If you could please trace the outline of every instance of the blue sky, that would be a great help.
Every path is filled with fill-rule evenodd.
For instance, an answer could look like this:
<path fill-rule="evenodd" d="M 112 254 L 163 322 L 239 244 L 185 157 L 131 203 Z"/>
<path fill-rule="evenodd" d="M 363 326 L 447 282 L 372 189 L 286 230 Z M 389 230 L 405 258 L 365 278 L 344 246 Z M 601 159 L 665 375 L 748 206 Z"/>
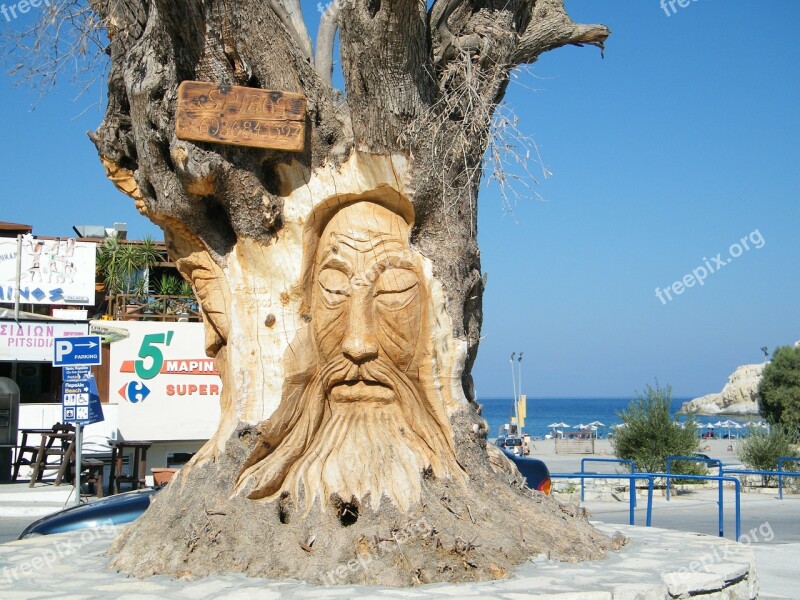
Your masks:
<path fill-rule="evenodd" d="M 551 175 L 536 189 L 542 200 L 520 200 L 508 215 L 495 183 L 481 189 L 479 227 L 483 269 L 488 272 L 483 337 L 474 373 L 479 397 L 511 396 L 509 353 L 523 351 L 524 391 L 530 396 L 629 396 L 657 378 L 683 397 L 718 391 L 737 365 L 761 360 L 760 346 L 773 348 L 800 340 L 800 283 L 795 242 L 800 221 L 798 197 L 800 54 L 788 26 L 800 22 L 800 2 L 776 0 L 760 11 L 744 0 L 695 0 L 668 17 L 657 0 L 567 0 L 567 8 L 576 21 L 606 23 L 613 31 L 602 61 L 598 49 L 569 47 L 546 54 L 510 86 L 506 101 L 519 118 L 519 128 L 534 139 Z M 99 108 L 86 108 L 103 96 L 99 88 L 76 100 L 77 90 L 66 85 L 43 99 L 1 77 L 4 135 L 0 141 L 0 220 L 32 224 L 36 235 L 68 235 L 73 225 L 127 222 L 131 238 L 161 234 L 107 181 L 86 132 L 97 127 L 103 115 Z M 656 295 L 720 253 L 726 266 L 663 304 Z M 733 258 L 729 249 L 747 235 L 750 249 Z M 316 3 L 303 3 L 314 17 Z"/>

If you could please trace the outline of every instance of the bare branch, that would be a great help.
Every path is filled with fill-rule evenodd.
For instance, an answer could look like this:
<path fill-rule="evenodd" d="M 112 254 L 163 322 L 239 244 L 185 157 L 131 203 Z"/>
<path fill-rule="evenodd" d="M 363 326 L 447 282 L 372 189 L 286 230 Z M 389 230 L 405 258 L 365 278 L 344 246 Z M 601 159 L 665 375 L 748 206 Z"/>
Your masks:
<path fill-rule="evenodd" d="M 332 88 L 332 77 L 334 44 L 336 33 L 338 27 L 339 9 L 339 3 L 334 1 L 329 6 L 322 16 L 320 23 L 318 32 L 315 62 L 315 68 L 323 83 Z"/>
<path fill-rule="evenodd" d="M 300 0 L 269 0 L 269 4 L 273 11 L 285 27 L 300 49 L 309 62 L 313 64 L 314 58 L 312 44 L 302 14 L 300 4 Z"/>
<path fill-rule="evenodd" d="M 589 25 L 575 24 L 569 17 L 563 7 L 563 2 L 558 1 L 545 8 L 541 7 L 538 3 L 534 6 L 530 24 L 522 35 L 517 48 L 512 58 L 514 64 L 522 64 L 535 62 L 542 53 L 567 45 L 576 45 L 581 46 L 585 44 L 596 46 L 603 50 L 605 42 L 611 32 L 605 25 Z"/>
<path fill-rule="evenodd" d="M 0 45 L 5 56 L 8 73 L 20 83 L 30 85 L 44 94 L 54 86 L 58 78 L 71 69 L 70 80 L 80 80 L 85 89 L 104 74 L 107 64 L 107 57 L 104 52 L 107 42 L 100 17 L 82 0 L 70 0 L 65 2 L 49 3 L 40 9 L 33 24 L 21 29 L 8 28 L 0 32 Z"/>

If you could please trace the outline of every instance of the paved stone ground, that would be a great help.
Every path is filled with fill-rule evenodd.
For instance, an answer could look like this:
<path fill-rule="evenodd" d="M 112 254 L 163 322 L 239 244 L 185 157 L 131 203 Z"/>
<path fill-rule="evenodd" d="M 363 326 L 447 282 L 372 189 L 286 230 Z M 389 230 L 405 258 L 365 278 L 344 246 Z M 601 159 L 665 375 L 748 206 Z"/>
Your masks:
<path fill-rule="evenodd" d="M 716 537 L 649 528 L 599 524 L 600 529 L 610 534 L 619 530 L 630 539 L 629 544 L 605 560 L 576 564 L 561 563 L 540 557 L 522 566 L 512 578 L 498 581 L 456 585 L 440 584 L 404 589 L 369 586 L 313 586 L 297 581 L 270 581 L 231 575 L 193 581 L 156 577 L 140 580 L 107 569 L 105 553 L 117 529 L 109 528 L 41 537 L 0 545 L 0 597 L 9 600 L 31 600 L 40 598 L 116 600 L 172 599 L 191 600 L 217 599 L 242 600 L 250 598 L 290 600 L 352 598 L 363 600 L 379 599 L 465 597 L 517 600 L 540 598 L 595 600 L 645 600 L 665 598 L 734 599 L 756 598 L 758 590 L 754 553 L 749 547 Z"/>

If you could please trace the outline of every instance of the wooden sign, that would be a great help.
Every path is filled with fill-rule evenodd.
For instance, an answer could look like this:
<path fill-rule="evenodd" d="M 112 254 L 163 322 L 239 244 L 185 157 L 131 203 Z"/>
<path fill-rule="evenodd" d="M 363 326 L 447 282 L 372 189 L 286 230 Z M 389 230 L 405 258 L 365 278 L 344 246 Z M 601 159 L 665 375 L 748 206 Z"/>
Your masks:
<path fill-rule="evenodd" d="M 235 86 L 220 85 L 206 82 L 183 81 L 178 88 L 178 102 L 176 118 L 176 132 L 179 139 L 201 141 L 243 146 L 293 151 L 301 151 L 304 147 L 306 98 L 300 94 Z"/>

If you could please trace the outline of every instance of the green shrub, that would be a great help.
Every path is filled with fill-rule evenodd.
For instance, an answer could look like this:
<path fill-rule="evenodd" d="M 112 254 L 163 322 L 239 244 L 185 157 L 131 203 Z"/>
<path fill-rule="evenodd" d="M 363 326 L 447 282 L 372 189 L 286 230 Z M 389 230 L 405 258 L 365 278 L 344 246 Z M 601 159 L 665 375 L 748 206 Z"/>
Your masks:
<path fill-rule="evenodd" d="M 759 405 L 761 413 L 772 425 L 779 425 L 797 432 L 800 427 L 800 347 L 793 348 L 785 346 L 779 348 L 774 352 L 772 360 L 765 368 L 759 387 Z"/>
<path fill-rule="evenodd" d="M 755 430 L 749 435 L 738 442 L 736 446 L 736 453 L 738 457 L 747 468 L 757 470 L 767 470 L 772 471 L 777 470 L 779 456 L 797 456 L 797 435 L 781 427 L 773 427 L 769 433 L 762 430 Z M 795 471 L 800 467 L 800 463 L 788 462 L 784 464 L 784 470 Z M 765 486 L 775 478 L 767 476 L 763 478 Z"/>
<path fill-rule="evenodd" d="M 672 419 L 670 412 L 672 397 L 671 387 L 660 388 L 657 382 L 654 388 L 646 385 L 644 395 L 637 393 L 637 397 L 632 400 L 627 410 L 619 412 L 618 416 L 623 422 L 625 426 L 617 428 L 613 442 L 613 448 L 617 457 L 634 460 L 637 471 L 662 472 L 666 470 L 666 457 L 670 455 L 690 455 L 697 452 L 699 447 L 694 418 L 690 416 L 686 419 L 684 428 L 679 422 Z M 679 461 L 671 469 L 675 473 L 693 474 L 704 473 L 705 467 L 701 464 Z"/>

